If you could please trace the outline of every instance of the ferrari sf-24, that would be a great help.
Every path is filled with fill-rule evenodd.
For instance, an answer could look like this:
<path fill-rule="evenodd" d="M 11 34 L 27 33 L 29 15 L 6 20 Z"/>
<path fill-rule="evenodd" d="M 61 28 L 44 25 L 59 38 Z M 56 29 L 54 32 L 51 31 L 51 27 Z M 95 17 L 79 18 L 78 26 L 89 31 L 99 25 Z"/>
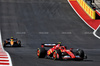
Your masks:
<path fill-rule="evenodd" d="M 38 48 L 37 50 L 37 54 L 38 58 L 51 58 L 55 60 L 59 60 L 68 59 L 78 60 L 82 60 L 87 59 L 87 55 L 85 54 L 83 50 L 79 49 L 72 49 L 74 48 L 67 49 L 67 47 L 60 44 L 55 44 L 57 43 L 53 44 L 41 44 L 41 48 Z"/>

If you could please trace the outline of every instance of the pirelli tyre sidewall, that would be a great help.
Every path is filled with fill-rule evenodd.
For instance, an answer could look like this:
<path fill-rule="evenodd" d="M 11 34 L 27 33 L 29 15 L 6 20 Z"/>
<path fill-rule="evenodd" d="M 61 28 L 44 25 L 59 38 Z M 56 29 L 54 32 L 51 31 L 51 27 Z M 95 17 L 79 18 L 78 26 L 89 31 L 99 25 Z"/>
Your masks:
<path fill-rule="evenodd" d="M 61 52 L 60 50 L 54 50 L 53 55 L 53 59 L 56 60 L 61 60 L 62 59 Z"/>
<path fill-rule="evenodd" d="M 45 58 L 46 54 L 46 52 L 45 48 L 38 48 L 37 50 L 37 54 L 38 58 Z"/>

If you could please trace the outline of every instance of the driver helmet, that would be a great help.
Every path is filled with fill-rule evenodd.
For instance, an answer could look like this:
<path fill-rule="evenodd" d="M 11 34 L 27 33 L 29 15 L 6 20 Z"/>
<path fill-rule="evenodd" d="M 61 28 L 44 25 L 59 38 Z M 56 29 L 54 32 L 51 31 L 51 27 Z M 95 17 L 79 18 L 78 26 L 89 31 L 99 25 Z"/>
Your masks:
<path fill-rule="evenodd" d="M 13 39 L 13 37 L 10 38 Z"/>
<path fill-rule="evenodd" d="M 57 44 L 61 44 L 61 42 L 57 42 Z"/>

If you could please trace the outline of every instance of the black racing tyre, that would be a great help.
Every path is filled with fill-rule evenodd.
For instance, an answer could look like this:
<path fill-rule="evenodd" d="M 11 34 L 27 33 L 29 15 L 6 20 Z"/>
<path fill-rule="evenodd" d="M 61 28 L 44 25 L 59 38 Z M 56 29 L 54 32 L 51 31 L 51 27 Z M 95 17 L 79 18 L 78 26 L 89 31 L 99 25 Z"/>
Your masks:
<path fill-rule="evenodd" d="M 37 54 L 38 58 L 44 58 L 46 56 L 46 52 L 45 48 L 38 48 L 37 50 Z"/>
<path fill-rule="evenodd" d="M 81 58 L 82 61 L 84 58 L 84 51 L 80 49 L 77 51 L 78 54 Z"/>
<path fill-rule="evenodd" d="M 6 47 L 6 41 L 4 41 L 3 46 L 4 47 Z"/>
<path fill-rule="evenodd" d="M 72 49 L 71 52 L 75 55 L 79 54 L 77 53 L 77 49 Z"/>
<path fill-rule="evenodd" d="M 21 47 L 21 44 L 19 44 L 19 47 Z"/>
<path fill-rule="evenodd" d="M 60 50 L 54 50 L 53 55 L 53 59 L 56 60 L 61 60 L 62 59 L 62 55 Z"/>
<path fill-rule="evenodd" d="M 21 47 L 21 41 L 19 39 L 18 44 L 18 46 Z"/>

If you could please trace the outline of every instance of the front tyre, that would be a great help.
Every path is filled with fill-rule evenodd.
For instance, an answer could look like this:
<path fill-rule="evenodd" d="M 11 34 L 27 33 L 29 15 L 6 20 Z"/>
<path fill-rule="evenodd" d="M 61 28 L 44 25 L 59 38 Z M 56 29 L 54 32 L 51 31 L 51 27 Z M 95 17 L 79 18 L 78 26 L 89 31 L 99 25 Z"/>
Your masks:
<path fill-rule="evenodd" d="M 38 48 L 37 50 L 37 54 L 38 58 L 44 58 L 46 56 L 46 52 L 45 48 Z"/>
<path fill-rule="evenodd" d="M 81 58 L 82 61 L 84 59 L 84 55 L 85 55 L 83 50 L 79 49 L 77 52 L 78 54 Z"/>
<path fill-rule="evenodd" d="M 54 50 L 53 55 L 53 59 L 56 60 L 61 60 L 62 59 L 61 55 L 61 51 L 59 50 Z"/>

